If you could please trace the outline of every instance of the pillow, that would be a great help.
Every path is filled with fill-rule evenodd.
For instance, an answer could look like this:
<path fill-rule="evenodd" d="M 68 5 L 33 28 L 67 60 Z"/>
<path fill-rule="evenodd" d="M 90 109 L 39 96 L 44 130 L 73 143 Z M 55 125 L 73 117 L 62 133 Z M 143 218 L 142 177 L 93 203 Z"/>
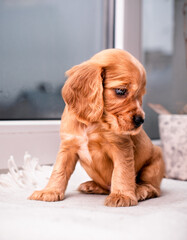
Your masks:
<path fill-rule="evenodd" d="M 182 180 L 187 180 L 187 115 L 176 115 L 162 114 L 160 115 L 159 116 L 159 127 L 162 146 L 164 158 L 166 166 L 166 177 L 169 178 L 177 179 Z"/>

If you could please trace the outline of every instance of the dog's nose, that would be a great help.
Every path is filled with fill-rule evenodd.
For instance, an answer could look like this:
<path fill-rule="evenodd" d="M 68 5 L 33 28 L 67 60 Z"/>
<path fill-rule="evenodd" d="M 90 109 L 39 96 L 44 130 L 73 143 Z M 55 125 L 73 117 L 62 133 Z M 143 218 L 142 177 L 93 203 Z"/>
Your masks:
<path fill-rule="evenodd" d="M 137 127 L 141 126 L 144 122 L 144 119 L 139 115 L 135 115 L 133 118 L 133 123 L 134 121 L 135 127 L 139 128 Z"/>

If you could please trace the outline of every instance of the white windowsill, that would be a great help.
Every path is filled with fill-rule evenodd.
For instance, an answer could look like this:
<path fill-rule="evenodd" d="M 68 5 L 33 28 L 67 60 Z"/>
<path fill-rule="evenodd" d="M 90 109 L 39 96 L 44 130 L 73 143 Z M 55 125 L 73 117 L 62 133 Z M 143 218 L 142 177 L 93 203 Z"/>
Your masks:
<path fill-rule="evenodd" d="M 0 121 L 0 169 L 7 169 L 7 161 L 11 155 L 13 155 L 18 166 L 19 167 L 23 165 L 23 156 L 26 151 L 30 153 L 34 157 L 38 158 L 40 164 L 51 164 L 55 162 L 60 140 L 59 129 L 60 131 L 60 120 L 48 120 L 50 121 L 44 120 L 46 121 Z"/>
<path fill-rule="evenodd" d="M 47 120 L 45 121 L 1 121 L 0 124 L 0 169 L 7 169 L 7 161 L 11 155 L 13 155 L 17 165 L 20 168 L 23 164 L 23 156 L 26 151 L 30 153 L 34 157 L 38 158 L 40 164 L 52 164 L 55 162 L 60 140 L 59 129 L 60 131 L 60 120 Z M 153 140 L 153 143 L 160 146 L 161 144 L 160 140 Z"/>
<path fill-rule="evenodd" d="M 19 120 L 21 121 L 0 121 L 0 134 L 5 134 L 20 133 L 24 133 L 31 132 L 29 133 L 36 132 L 43 132 L 47 133 L 51 132 L 55 132 L 59 130 L 60 122 L 60 120 L 43 120 L 25 121 Z"/>

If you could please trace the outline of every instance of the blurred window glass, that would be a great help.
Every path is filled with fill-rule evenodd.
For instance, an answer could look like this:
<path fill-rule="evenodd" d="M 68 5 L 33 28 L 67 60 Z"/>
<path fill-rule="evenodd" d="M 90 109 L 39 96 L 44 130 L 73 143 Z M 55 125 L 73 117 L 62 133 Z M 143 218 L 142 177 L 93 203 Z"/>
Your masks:
<path fill-rule="evenodd" d="M 186 56 L 187 50 L 186 36 L 185 33 L 187 24 L 186 19 L 187 9 L 185 4 L 185 0 L 142 0 L 142 33 L 143 65 L 145 66 L 147 73 L 147 93 L 144 100 L 144 107 L 146 114 L 146 120 L 144 126 L 146 131 L 152 139 L 159 138 L 158 123 L 158 118 L 157 114 L 153 112 L 153 110 L 148 107 L 148 103 L 155 103 L 163 105 L 166 108 L 172 113 L 176 114 L 181 112 L 182 108 L 187 104 L 187 61 Z"/>
<path fill-rule="evenodd" d="M 112 11 L 110 7 L 112 1 L 88 0 L 28 0 L 0 0 L 0 100 L 0 120 L 31 119 L 60 119 L 64 107 L 64 103 L 61 97 L 61 89 L 65 80 L 64 73 L 73 66 L 89 58 L 97 52 L 108 47 L 114 47 L 109 43 L 108 36 L 109 28 L 107 19 Z"/>

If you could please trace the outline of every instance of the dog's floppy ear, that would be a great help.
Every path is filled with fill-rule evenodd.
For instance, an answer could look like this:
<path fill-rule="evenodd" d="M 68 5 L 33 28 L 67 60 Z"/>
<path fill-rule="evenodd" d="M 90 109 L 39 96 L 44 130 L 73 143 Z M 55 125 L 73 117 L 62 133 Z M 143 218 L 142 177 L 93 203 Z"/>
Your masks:
<path fill-rule="evenodd" d="M 88 61 L 76 66 L 75 66 L 65 73 L 68 77 L 68 78 L 62 90 L 62 94 L 64 101 L 68 104 L 68 108 L 71 109 L 79 120 L 85 123 L 94 122 L 100 119 L 103 113 L 103 96 L 102 71 L 103 73 L 102 67 L 92 62 Z"/>

